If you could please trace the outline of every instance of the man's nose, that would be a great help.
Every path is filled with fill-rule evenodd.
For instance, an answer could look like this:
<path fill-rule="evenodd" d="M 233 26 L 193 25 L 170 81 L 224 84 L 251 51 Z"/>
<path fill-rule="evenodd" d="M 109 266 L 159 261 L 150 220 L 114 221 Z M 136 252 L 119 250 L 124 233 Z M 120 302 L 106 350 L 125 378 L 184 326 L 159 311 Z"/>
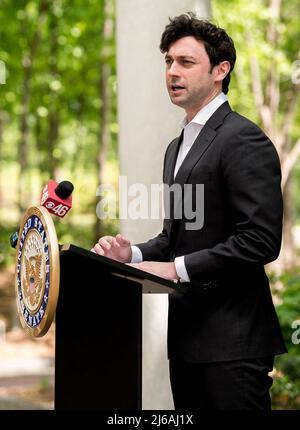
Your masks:
<path fill-rule="evenodd" d="M 179 74 L 179 69 L 178 65 L 175 61 L 169 66 L 171 67 L 169 67 L 167 72 L 169 76 L 179 76 L 180 72 Z"/>

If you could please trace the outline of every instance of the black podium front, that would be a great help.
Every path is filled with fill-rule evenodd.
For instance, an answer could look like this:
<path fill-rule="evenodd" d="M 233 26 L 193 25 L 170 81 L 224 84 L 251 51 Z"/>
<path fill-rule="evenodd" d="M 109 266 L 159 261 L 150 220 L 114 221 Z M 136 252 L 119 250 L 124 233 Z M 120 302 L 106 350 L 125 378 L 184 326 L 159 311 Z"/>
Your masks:
<path fill-rule="evenodd" d="M 183 287 L 174 283 L 72 245 L 62 247 L 60 254 L 60 289 L 56 315 L 55 388 L 55 409 L 128 409 L 137 410 L 141 409 L 142 388 L 142 293 L 167 293 L 184 292 Z"/>

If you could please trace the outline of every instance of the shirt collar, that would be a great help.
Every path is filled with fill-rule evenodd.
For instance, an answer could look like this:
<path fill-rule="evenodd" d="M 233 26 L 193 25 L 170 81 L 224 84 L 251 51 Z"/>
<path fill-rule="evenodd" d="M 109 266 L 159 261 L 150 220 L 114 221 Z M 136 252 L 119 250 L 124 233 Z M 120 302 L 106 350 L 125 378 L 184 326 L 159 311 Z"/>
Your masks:
<path fill-rule="evenodd" d="M 190 122 L 189 124 L 194 123 L 203 126 L 209 119 L 213 114 L 222 104 L 228 100 L 227 96 L 222 92 L 217 96 L 210 102 L 200 110 Z M 186 118 L 186 115 L 181 124 L 182 128 L 188 125 L 187 116 Z"/>

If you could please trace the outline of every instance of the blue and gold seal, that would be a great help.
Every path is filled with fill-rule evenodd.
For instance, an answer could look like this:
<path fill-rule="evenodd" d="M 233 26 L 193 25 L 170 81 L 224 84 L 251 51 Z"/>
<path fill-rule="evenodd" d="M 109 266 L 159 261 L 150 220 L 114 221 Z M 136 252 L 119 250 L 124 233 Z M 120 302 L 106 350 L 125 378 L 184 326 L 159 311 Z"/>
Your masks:
<path fill-rule="evenodd" d="M 20 227 L 17 247 L 16 264 L 16 273 L 15 282 L 17 306 L 20 321 L 22 326 L 27 333 L 34 337 L 39 337 L 45 335 L 49 328 L 53 320 L 56 308 L 58 298 L 60 273 L 59 262 L 59 251 L 56 233 L 53 221 L 48 211 L 41 206 L 28 208 L 24 216 Z"/>

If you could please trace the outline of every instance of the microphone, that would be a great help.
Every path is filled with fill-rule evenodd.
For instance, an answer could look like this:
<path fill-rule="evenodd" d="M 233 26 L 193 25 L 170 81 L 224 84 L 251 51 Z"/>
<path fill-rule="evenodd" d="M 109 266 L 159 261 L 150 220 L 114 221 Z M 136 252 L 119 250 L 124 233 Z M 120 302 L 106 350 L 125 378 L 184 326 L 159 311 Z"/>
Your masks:
<path fill-rule="evenodd" d="M 53 180 L 49 180 L 48 184 L 43 188 L 41 195 L 41 200 L 40 204 L 46 208 L 49 212 L 61 218 L 65 216 L 72 207 L 72 194 L 74 187 L 72 183 L 68 181 L 63 181 L 58 184 L 58 183 Z M 12 248 L 16 248 L 18 240 L 18 231 L 15 231 L 10 237 L 10 243 Z"/>
<path fill-rule="evenodd" d="M 72 183 L 68 181 L 63 181 L 58 184 L 53 180 L 49 180 L 48 184 L 43 188 L 41 195 L 41 205 L 45 207 L 49 212 L 61 218 L 65 216 L 72 207 L 72 194 L 74 187 Z"/>

